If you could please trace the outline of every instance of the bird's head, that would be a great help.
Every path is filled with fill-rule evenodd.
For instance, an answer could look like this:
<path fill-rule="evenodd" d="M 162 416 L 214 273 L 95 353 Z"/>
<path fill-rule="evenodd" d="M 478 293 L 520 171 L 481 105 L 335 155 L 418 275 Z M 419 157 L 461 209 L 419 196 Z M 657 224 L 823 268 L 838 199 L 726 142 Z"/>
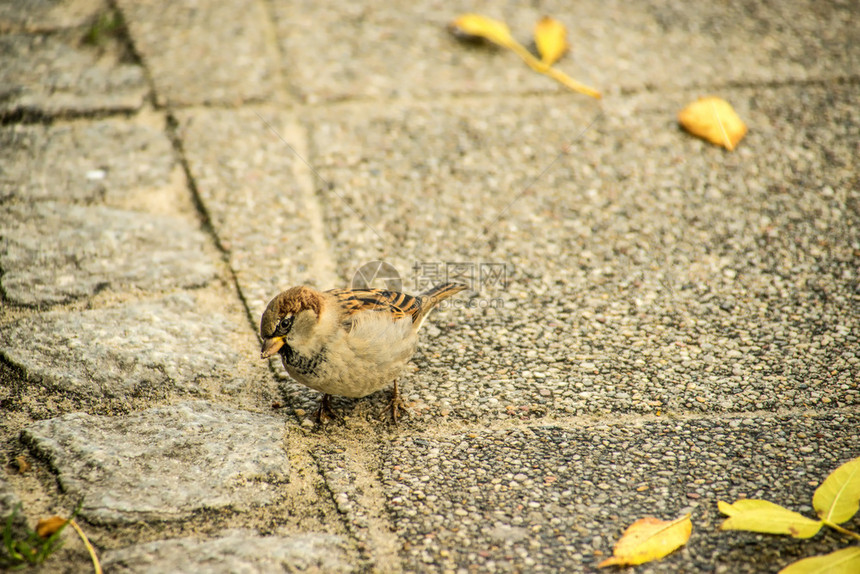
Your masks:
<path fill-rule="evenodd" d="M 308 287 L 298 286 L 284 291 L 271 300 L 261 318 L 260 331 L 260 336 L 262 340 L 261 353 L 261 358 L 265 359 L 277 353 L 285 344 L 300 343 L 310 338 L 318 322 L 324 301 L 320 293 Z"/>

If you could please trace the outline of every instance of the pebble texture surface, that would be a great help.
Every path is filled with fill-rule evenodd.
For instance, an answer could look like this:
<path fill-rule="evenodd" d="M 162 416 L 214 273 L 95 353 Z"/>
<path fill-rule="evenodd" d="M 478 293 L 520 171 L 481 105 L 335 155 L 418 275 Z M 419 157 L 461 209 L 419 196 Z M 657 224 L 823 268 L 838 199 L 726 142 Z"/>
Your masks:
<path fill-rule="evenodd" d="M 0 181 L 0 198 L 25 202 L 50 199 L 65 202 L 86 203 L 101 201 L 113 206 L 124 206 L 132 195 L 158 195 L 159 190 L 167 186 L 176 161 L 172 153 L 170 141 L 161 128 L 125 121 L 106 120 L 91 122 L 73 122 L 49 127 L 29 125 L 0 126 L 0 157 L 3 161 L 3 177 Z"/>
<path fill-rule="evenodd" d="M 407 570 L 420 570 L 427 564 L 440 564 L 453 570 L 474 566 L 491 571 L 562 571 L 582 562 L 584 571 L 595 567 L 601 553 L 623 530 L 616 517 L 623 515 L 695 516 L 695 536 L 682 552 L 690 570 L 709 571 L 715 562 L 722 572 L 757 572 L 743 549 L 753 540 L 763 541 L 761 560 L 776 560 L 830 552 L 841 548 L 838 536 L 825 536 L 811 541 L 778 541 L 744 533 L 727 541 L 718 528 L 723 518 L 715 507 L 718 500 L 733 501 L 741 497 L 764 498 L 813 517 L 811 502 L 818 478 L 856 454 L 856 439 L 841 436 L 843 430 L 860 424 L 857 412 L 843 417 L 781 417 L 771 420 L 736 419 L 720 423 L 704 419 L 566 428 L 534 425 L 526 428 L 458 434 L 440 439 L 415 437 L 396 442 L 384 456 L 392 463 L 384 478 L 395 527 L 416 543 L 407 548 Z M 659 572 L 677 572 L 677 566 L 668 562 L 650 568 Z"/>
<path fill-rule="evenodd" d="M 0 34 L 0 53 L 4 53 L 4 65 L 0 70 L 0 86 L 3 86 L 0 101 L 0 115 L 17 114 L 78 114 L 94 110 L 114 112 L 127 112 L 139 109 L 143 104 L 147 91 L 145 71 L 138 65 L 121 61 L 116 50 L 104 51 L 95 46 L 88 46 L 82 43 L 83 37 L 74 31 L 64 30 L 49 34 Z"/>
<path fill-rule="evenodd" d="M 164 3 L 153 0 L 120 0 L 119 4 L 138 49 L 155 85 L 157 102 L 163 105 L 236 104 L 273 96 L 273 52 L 267 43 L 265 6 L 261 3 L 250 3 L 234 0 L 219 2 L 200 9 L 194 1 Z M 225 49 L 231 53 L 225 58 Z M 185 32 L 177 35 L 177 29 Z"/>
<path fill-rule="evenodd" d="M 0 491 L 0 523 L 21 502 L 15 532 L 83 504 L 78 520 L 109 572 L 594 572 L 625 528 L 639 518 L 692 516 L 693 536 L 681 550 L 636 572 L 765 573 L 852 542 L 829 528 L 807 541 L 721 530 L 717 502 L 761 497 L 812 517 L 811 495 L 832 469 L 860 454 L 860 181 L 856 167 L 860 134 L 859 46 L 852 2 L 791 0 L 776 6 L 753 2 L 545 2 L 535 6 L 496 1 L 460 8 L 423 0 L 408 7 L 369 3 L 39 0 L 0 3 Z M 333 401 L 344 422 L 316 429 L 312 419 L 320 394 L 290 380 L 277 359 L 259 360 L 258 321 L 269 299 L 288 286 L 344 287 L 364 263 L 383 260 L 397 269 L 403 289 L 413 294 L 445 280 L 465 281 L 470 288 L 435 311 L 422 328 L 418 353 L 398 383 L 410 412 L 396 428 L 379 421 L 389 393 Z M 525 45 L 538 18 L 548 13 L 568 26 L 571 48 L 557 68 L 604 92 L 600 101 L 569 93 L 501 48 L 459 41 L 445 27 L 463 9 L 504 20 Z M 700 141 L 677 127 L 677 111 L 705 94 L 727 98 L 750 129 L 733 153 Z M 91 569 L 88 551 L 68 528 L 61 548 L 40 571 L 74 573 Z M 842 526 L 860 532 L 860 515 Z"/>

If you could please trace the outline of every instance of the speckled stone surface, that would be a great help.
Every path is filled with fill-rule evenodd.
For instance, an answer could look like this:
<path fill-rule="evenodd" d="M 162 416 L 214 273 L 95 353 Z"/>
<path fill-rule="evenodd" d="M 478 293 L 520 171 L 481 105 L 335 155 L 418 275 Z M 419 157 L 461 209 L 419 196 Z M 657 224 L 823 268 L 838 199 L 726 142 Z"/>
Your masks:
<path fill-rule="evenodd" d="M 29 0 L 25 2 L 3 2 L 0 6 L 0 32 L 10 30 L 23 29 L 30 32 L 85 26 L 101 11 L 105 9 L 105 0 Z"/>
<path fill-rule="evenodd" d="M 169 570 L 210 574 L 230 574 L 238 572 L 259 573 L 278 571 L 320 573 L 343 573 L 356 571 L 345 551 L 346 541 L 340 537 L 322 534 L 308 534 L 291 537 L 279 536 L 261 536 L 253 532 L 237 530 L 229 532 L 222 537 L 210 540 L 180 539 L 158 541 L 113 551 L 106 554 L 103 564 L 113 572 L 142 574 L 147 573 L 155 574 Z"/>
<path fill-rule="evenodd" d="M 4 64 L 0 69 L 0 117 L 12 114 L 77 114 L 94 111 L 107 112 L 126 112 L 140 109 L 148 92 L 144 70 L 138 64 L 121 60 L 121 47 L 108 39 L 105 46 L 89 46 L 82 42 L 85 32 L 77 28 L 44 35 L 12 34 L 0 35 L 0 53 L 4 53 Z"/>
<path fill-rule="evenodd" d="M 347 277 L 364 261 L 385 257 L 405 276 L 404 289 L 415 291 L 428 277 L 438 281 L 464 263 L 466 280 L 479 292 L 432 317 L 415 362 L 420 371 L 405 392 L 432 412 L 472 418 L 532 417 L 536 414 L 681 411 L 718 412 L 786 407 L 857 406 L 860 331 L 858 258 L 860 245 L 860 200 L 852 157 L 858 135 L 857 95 L 849 86 L 740 90 L 729 96 L 756 129 L 732 156 L 677 131 L 671 111 L 687 96 L 633 98 L 619 110 L 596 116 L 594 109 L 553 99 L 512 103 L 506 100 L 456 106 L 390 106 L 384 110 L 349 106 L 338 116 L 329 111 L 314 118 L 318 172 L 335 187 L 320 191 L 340 275 Z M 482 267 L 503 266 L 504 282 L 481 282 Z M 841 127 L 823 131 L 809 127 L 817 115 Z M 786 105 L 799 97 L 804 107 Z"/>
<path fill-rule="evenodd" d="M 446 32 L 446 26 L 460 14 L 474 12 L 505 21 L 520 44 L 530 45 L 535 24 L 543 15 L 551 15 L 568 26 L 571 51 L 556 67 L 572 77 L 608 94 L 645 88 L 662 90 L 783 79 L 802 80 L 845 75 L 860 62 L 860 46 L 851 40 L 852 10 L 850 2 L 788 2 L 775 11 L 752 0 L 736 0 L 726 3 L 659 1 L 630 4 L 616 1 L 546 2 L 534 6 L 501 2 L 441 4 L 433 0 L 426 0 L 403 6 L 375 3 L 336 7 L 332 2 L 273 3 L 272 8 L 284 57 L 283 69 L 292 89 L 308 102 L 357 98 L 430 98 L 442 95 L 554 92 L 564 89 L 554 82 L 533 72 L 512 52 L 494 47 L 461 43 Z"/>
<path fill-rule="evenodd" d="M 282 290 L 297 284 L 307 283 L 330 289 L 336 279 L 329 259 L 321 212 L 314 196 L 315 176 L 301 160 L 308 155 L 307 138 L 295 116 L 268 107 L 259 109 L 190 111 L 178 113 L 179 129 L 190 171 L 215 232 L 227 252 L 240 289 L 253 317 L 258 320 L 269 300 Z"/>
<path fill-rule="evenodd" d="M 155 0 L 121 0 L 117 3 L 128 25 L 131 39 L 150 73 L 156 89 L 156 99 L 160 105 L 226 104 L 232 105 L 271 97 L 276 89 L 273 73 L 275 54 L 267 42 L 268 28 L 264 3 L 233 0 L 211 3 L 201 3 L 191 0 L 165 3 Z"/>
<path fill-rule="evenodd" d="M 190 401 L 171 406 L 158 407 L 123 417 L 96 417 L 82 413 L 75 413 L 37 423 L 24 430 L 21 438 L 39 456 L 48 460 L 64 490 L 84 499 L 81 514 L 89 520 L 105 524 L 134 522 L 148 519 L 176 520 L 190 517 L 196 510 L 225 508 L 248 509 L 270 503 L 278 498 L 278 486 L 289 480 L 289 463 L 280 445 L 282 434 L 280 421 L 273 417 L 201 401 Z"/>
<path fill-rule="evenodd" d="M 447 4 L 426 0 L 410 4 L 272 1 L 182 2 L 16 1 L 0 6 L 0 212 L 5 213 L 0 239 L 4 286 L 17 275 L 20 289 L 0 306 L 0 494 L 21 500 L 27 521 L 67 512 L 85 494 L 84 528 L 105 563 L 124 571 L 347 570 L 394 573 L 593 572 L 626 527 L 641 517 L 692 514 L 693 536 L 684 548 L 636 572 L 765 573 L 852 542 L 829 528 L 808 540 L 721 531 L 717 501 L 764 497 L 810 516 L 811 493 L 838 465 L 860 455 L 860 184 L 856 167 L 860 137 L 860 53 L 852 1 L 678 2 L 673 0 Z M 471 286 L 437 310 L 422 327 L 417 355 L 398 383 L 410 413 L 395 428 L 380 421 L 388 390 L 360 399 L 333 398 L 343 420 L 316 429 L 312 419 L 320 394 L 290 380 L 277 360 L 261 361 L 256 331 L 265 303 L 288 286 L 343 287 L 368 262 L 382 260 L 399 270 L 403 290 L 414 293 L 447 279 Z M 464 11 L 503 19 L 526 46 L 537 18 L 550 14 L 568 26 L 571 49 L 556 67 L 603 92 L 602 101 L 570 93 L 505 50 L 457 41 L 445 26 Z M 735 151 L 727 153 L 679 129 L 677 111 L 704 94 L 726 98 L 750 129 Z M 91 568 L 85 547 L 69 537 L 45 568 L 73 574 Z M 845 527 L 860 531 L 857 515 Z"/>
<path fill-rule="evenodd" d="M 42 314 L 36 319 L 23 319 L 5 326 L 0 337 L 3 359 L 26 372 L 37 384 L 59 394 L 78 396 L 87 399 L 123 402 L 130 399 L 163 399 L 177 394 L 208 395 L 231 382 L 231 374 L 241 356 L 234 344 L 238 329 L 221 315 L 198 312 L 194 295 L 179 294 L 160 299 L 112 308 L 76 312 L 56 311 Z"/>
<path fill-rule="evenodd" d="M 732 502 L 740 498 L 763 498 L 813 517 L 811 502 L 814 490 L 830 471 L 858 454 L 860 439 L 844 432 L 860 424 L 857 411 L 821 416 L 786 416 L 716 421 L 701 419 L 603 422 L 579 426 L 530 426 L 513 429 L 461 431 L 439 438 L 416 435 L 395 440 L 382 456 L 390 463 L 382 473 L 397 532 L 407 542 L 402 549 L 404 571 L 432 571 L 476 568 L 480 571 L 592 572 L 634 517 L 655 516 L 668 520 L 691 512 L 694 528 L 690 541 L 673 559 L 640 568 L 647 572 L 762 572 L 810 555 L 827 553 L 845 545 L 835 532 L 804 541 L 717 530 L 723 518 L 717 510 L 717 500 Z M 860 516 L 851 525 L 860 527 Z"/>
<path fill-rule="evenodd" d="M 0 127 L 0 199 L 24 202 L 49 199 L 85 203 L 100 201 L 116 206 L 127 204 L 131 196 L 138 194 L 154 195 L 156 191 L 170 184 L 172 174 L 177 165 L 169 140 L 164 131 L 164 119 L 159 126 L 146 123 L 110 119 L 98 121 L 77 121 L 46 126 L 21 124 Z"/>
<path fill-rule="evenodd" d="M 0 255 L 0 289 L 7 300 L 20 304 L 52 304 L 92 295 L 105 289 L 130 289 L 163 290 L 178 287 L 192 288 L 203 286 L 215 277 L 215 268 L 211 255 L 207 253 L 208 237 L 179 218 L 138 213 L 102 207 L 70 206 L 50 202 L 27 206 L 18 206 L 0 210 L 0 236 L 3 240 Z"/>

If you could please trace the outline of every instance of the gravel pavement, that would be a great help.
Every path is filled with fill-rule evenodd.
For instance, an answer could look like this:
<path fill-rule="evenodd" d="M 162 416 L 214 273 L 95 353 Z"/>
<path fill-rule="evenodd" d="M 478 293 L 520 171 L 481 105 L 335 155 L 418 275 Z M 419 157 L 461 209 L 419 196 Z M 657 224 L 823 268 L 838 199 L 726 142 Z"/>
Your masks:
<path fill-rule="evenodd" d="M 109 572 L 595 572 L 623 530 L 639 517 L 692 515 L 693 535 L 686 547 L 636 572 L 769 573 L 805 556 L 843 549 L 850 540 L 833 530 L 802 540 L 719 530 L 718 499 L 764 498 L 812 516 L 811 494 L 832 469 L 860 454 L 860 56 L 856 1 L 586 2 L 407 4 L 280 1 L 12 0 L 0 4 L 0 512 L 23 504 L 15 529 L 83 503 L 79 520 Z M 343 287 L 372 260 L 391 263 L 408 293 L 449 278 L 470 286 L 429 318 L 401 389 L 411 414 L 394 429 L 377 419 L 389 395 L 333 401 L 346 420 L 319 430 L 310 419 L 319 394 L 290 380 L 277 360 L 260 361 L 257 322 L 269 299 L 288 286 Z M 538 18 L 548 13 L 568 25 L 572 48 L 557 68 L 604 93 L 601 101 L 568 92 L 503 49 L 456 41 L 445 26 L 465 11 L 503 19 L 525 45 Z M 680 131 L 676 112 L 704 94 L 731 101 L 750 131 L 731 153 Z M 40 572 L 86 572 L 91 568 L 85 546 L 68 530 L 63 547 Z M 844 526 L 860 531 L 859 515 Z"/>

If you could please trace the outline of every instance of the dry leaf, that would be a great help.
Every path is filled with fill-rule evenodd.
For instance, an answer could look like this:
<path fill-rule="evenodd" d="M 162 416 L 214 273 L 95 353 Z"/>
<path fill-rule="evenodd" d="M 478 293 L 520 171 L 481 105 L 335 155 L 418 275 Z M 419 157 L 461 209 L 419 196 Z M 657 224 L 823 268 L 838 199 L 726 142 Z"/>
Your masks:
<path fill-rule="evenodd" d="M 548 16 L 543 16 L 536 24 L 534 32 L 535 43 L 543 63 L 549 66 L 558 61 L 569 48 L 566 37 L 567 31 L 564 25 L 560 21 Z"/>
<path fill-rule="evenodd" d="M 690 537 L 692 530 L 691 515 L 687 514 L 673 521 L 663 521 L 653 517 L 646 517 L 635 522 L 626 529 L 623 535 L 616 544 L 614 548 L 613 556 L 601 562 L 598 567 L 617 565 L 621 566 L 636 565 L 662 558 L 686 543 Z"/>
<path fill-rule="evenodd" d="M 25 456 L 20 455 L 15 458 L 15 462 L 17 466 L 17 470 L 19 474 L 23 474 L 30 470 L 31 465 L 28 461 Z"/>
<path fill-rule="evenodd" d="M 67 520 L 59 516 L 53 516 L 48 518 L 42 519 L 37 523 L 36 531 L 39 536 L 43 538 L 47 538 L 53 534 L 67 523 Z"/>
<path fill-rule="evenodd" d="M 483 38 L 493 42 L 504 47 L 511 47 L 512 44 L 516 43 L 512 36 L 508 27 L 504 22 L 485 17 L 477 14 L 464 14 L 455 19 L 448 27 L 454 35 L 463 38 Z"/>
<path fill-rule="evenodd" d="M 678 122 L 690 133 L 732 151 L 747 132 L 747 127 L 727 101 L 717 97 L 706 97 L 700 99 L 684 108 L 678 115 Z"/>
<path fill-rule="evenodd" d="M 860 508 L 860 456 L 842 465 L 832 472 L 815 492 L 813 498 L 813 506 L 820 518 L 835 524 L 840 524 L 850 519 Z"/>
<path fill-rule="evenodd" d="M 721 525 L 721 530 L 743 530 L 773 534 L 787 534 L 797 538 L 808 538 L 815 535 L 821 528 L 824 523 L 806 517 L 769 501 L 753 499 L 741 499 L 730 505 L 722 501 L 718 501 L 718 507 L 721 512 L 729 517 Z"/>
<path fill-rule="evenodd" d="M 599 99 L 602 95 L 597 91 L 574 80 L 548 64 L 538 59 L 522 45 L 514 39 L 505 23 L 476 14 L 465 14 L 458 17 L 449 24 L 449 30 L 457 37 L 466 39 L 483 38 L 513 51 L 523 59 L 531 68 L 556 80 L 571 90 Z"/>

